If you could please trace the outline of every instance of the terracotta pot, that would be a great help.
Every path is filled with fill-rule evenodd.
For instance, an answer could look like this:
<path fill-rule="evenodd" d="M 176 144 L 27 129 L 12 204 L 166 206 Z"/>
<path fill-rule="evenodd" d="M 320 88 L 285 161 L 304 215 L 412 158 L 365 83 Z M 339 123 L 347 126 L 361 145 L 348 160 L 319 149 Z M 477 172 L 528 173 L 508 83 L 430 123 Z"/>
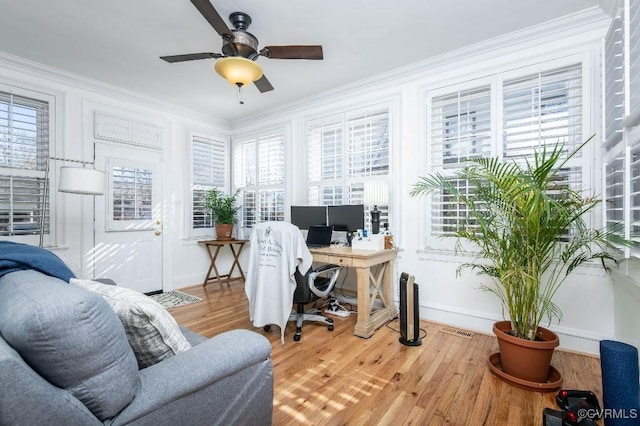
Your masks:
<path fill-rule="evenodd" d="M 233 239 L 232 235 L 233 229 L 234 224 L 216 224 L 216 228 L 217 240 L 225 241 Z"/>
<path fill-rule="evenodd" d="M 559 338 L 555 333 L 542 327 L 538 327 L 538 336 L 540 340 L 533 341 L 515 337 L 510 334 L 512 324 L 508 321 L 499 321 L 494 324 L 493 329 L 498 341 L 502 366 L 503 371 L 511 376 L 531 382 L 542 383 L 546 383 L 549 377 L 551 359 L 553 354 L 554 348 L 559 345 Z"/>

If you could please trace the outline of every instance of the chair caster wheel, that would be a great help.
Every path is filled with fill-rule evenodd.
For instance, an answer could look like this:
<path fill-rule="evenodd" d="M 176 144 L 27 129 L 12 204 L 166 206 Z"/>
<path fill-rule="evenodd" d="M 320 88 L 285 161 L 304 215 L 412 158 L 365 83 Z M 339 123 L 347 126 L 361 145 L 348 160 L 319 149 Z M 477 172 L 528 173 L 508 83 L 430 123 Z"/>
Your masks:
<path fill-rule="evenodd" d="M 328 325 L 328 329 L 329 331 L 333 331 L 334 329 L 334 325 L 332 324 L 330 325 Z"/>
<path fill-rule="evenodd" d="M 263 329 L 265 332 L 269 332 L 271 328 L 271 326 L 269 325 L 265 325 L 263 328 Z"/>
<path fill-rule="evenodd" d="M 297 334 L 295 334 L 293 338 L 296 342 L 300 341 L 301 335 Z"/>

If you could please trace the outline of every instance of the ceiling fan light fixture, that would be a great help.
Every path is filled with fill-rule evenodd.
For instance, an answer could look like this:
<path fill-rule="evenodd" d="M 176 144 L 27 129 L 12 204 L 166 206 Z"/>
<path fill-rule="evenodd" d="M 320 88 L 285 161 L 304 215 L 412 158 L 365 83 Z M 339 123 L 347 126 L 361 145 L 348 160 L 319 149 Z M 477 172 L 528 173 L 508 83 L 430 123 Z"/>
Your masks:
<path fill-rule="evenodd" d="M 246 86 L 259 79 L 263 76 L 263 68 L 257 63 L 251 60 L 241 57 L 226 57 L 218 60 L 215 64 L 215 71 L 227 80 L 232 84 Z"/>

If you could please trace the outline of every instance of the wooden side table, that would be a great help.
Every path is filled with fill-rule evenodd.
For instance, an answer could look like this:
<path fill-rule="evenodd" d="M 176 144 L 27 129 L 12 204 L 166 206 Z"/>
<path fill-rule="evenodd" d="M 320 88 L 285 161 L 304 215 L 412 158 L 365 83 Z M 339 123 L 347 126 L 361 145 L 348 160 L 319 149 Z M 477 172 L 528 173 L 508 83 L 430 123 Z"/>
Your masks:
<path fill-rule="evenodd" d="M 248 240 L 237 240 L 210 240 L 200 241 L 197 243 L 204 245 L 210 259 L 210 265 L 202 285 L 205 286 L 211 282 L 217 282 L 222 289 L 225 282 L 230 289 L 230 282 L 240 280 L 244 281 L 245 277 L 239 262 L 239 257 L 245 244 L 248 243 Z M 216 264 L 217 258 L 223 246 L 229 246 L 234 259 L 232 264 L 228 273 L 224 274 L 220 274 Z M 231 277 L 236 267 L 240 275 L 235 277 Z M 212 271 L 216 274 L 212 277 Z"/>

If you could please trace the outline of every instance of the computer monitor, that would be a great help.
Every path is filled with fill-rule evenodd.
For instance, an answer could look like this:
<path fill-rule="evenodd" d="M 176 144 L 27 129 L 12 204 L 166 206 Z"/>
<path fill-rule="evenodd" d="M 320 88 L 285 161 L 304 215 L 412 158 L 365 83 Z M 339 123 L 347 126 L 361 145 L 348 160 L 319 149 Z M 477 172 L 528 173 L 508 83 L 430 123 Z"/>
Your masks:
<path fill-rule="evenodd" d="M 308 230 L 311 225 L 327 225 L 327 210 L 326 206 L 291 206 L 291 223 L 297 226 L 302 230 Z"/>
<path fill-rule="evenodd" d="M 355 232 L 356 230 L 364 228 L 364 205 L 360 204 L 356 205 L 333 205 L 329 206 L 327 211 L 328 225 L 333 226 L 334 231 L 340 231 Z"/>

